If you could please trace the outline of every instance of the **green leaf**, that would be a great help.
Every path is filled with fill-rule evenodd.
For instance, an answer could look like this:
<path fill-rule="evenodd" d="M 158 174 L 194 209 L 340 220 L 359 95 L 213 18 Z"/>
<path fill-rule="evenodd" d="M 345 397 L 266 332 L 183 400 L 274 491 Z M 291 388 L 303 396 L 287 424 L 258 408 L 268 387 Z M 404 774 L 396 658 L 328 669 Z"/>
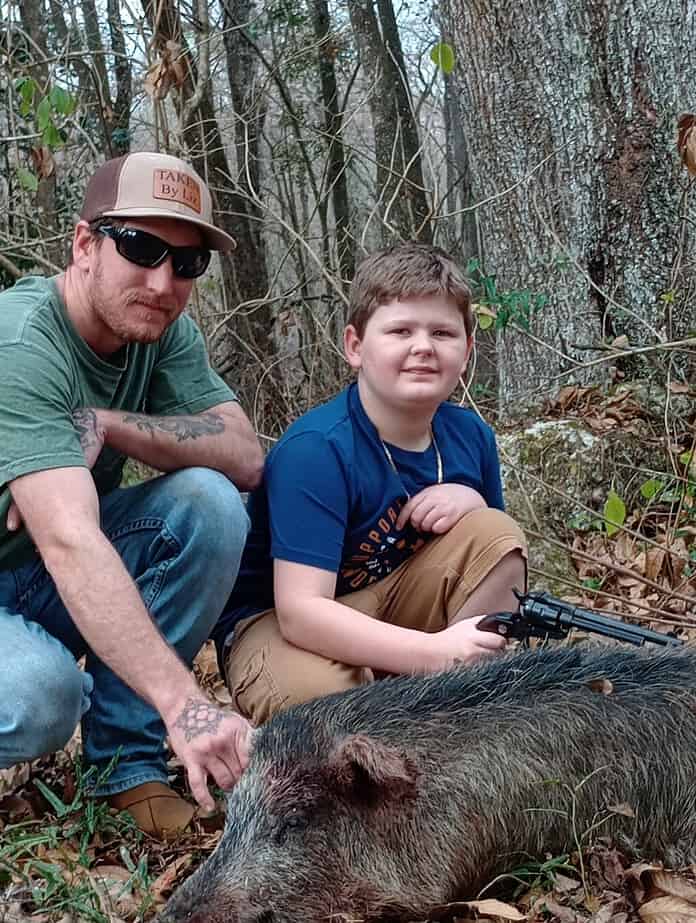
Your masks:
<path fill-rule="evenodd" d="M 35 785 L 54 810 L 57 818 L 60 818 L 69 812 L 70 808 L 50 789 L 39 779 L 37 778 L 33 780 Z"/>
<path fill-rule="evenodd" d="M 468 259 L 465 271 L 466 275 L 471 276 L 476 272 L 480 271 L 480 262 L 478 258 L 474 257 Z"/>
<path fill-rule="evenodd" d="M 17 177 L 21 186 L 29 192 L 36 193 L 38 189 L 38 179 L 35 174 L 25 168 L 21 167 L 17 169 Z"/>
<path fill-rule="evenodd" d="M 63 145 L 64 141 L 63 137 L 53 122 L 51 120 L 42 133 L 42 140 L 43 144 L 51 148 L 59 147 Z"/>
<path fill-rule="evenodd" d="M 679 460 L 684 466 L 688 467 L 691 465 L 693 452 L 689 451 L 685 451 L 679 455 Z"/>
<path fill-rule="evenodd" d="M 455 65 L 455 59 L 453 47 L 447 43 L 441 42 L 434 46 L 430 53 L 430 57 L 433 63 L 447 75 L 451 74 Z"/>
<path fill-rule="evenodd" d="M 25 101 L 30 107 L 31 105 L 37 86 L 37 85 L 34 79 L 30 77 L 23 77 L 16 81 L 15 87 L 20 94 L 24 103 Z"/>
<path fill-rule="evenodd" d="M 588 589 L 593 590 L 598 590 L 602 588 L 603 578 L 597 577 L 589 577 L 582 580 L 582 586 Z"/>
<path fill-rule="evenodd" d="M 21 96 L 20 111 L 21 117 L 26 117 L 32 111 L 34 96 L 37 89 L 37 85 L 33 78 L 25 77 L 17 81 L 16 88 L 19 92 Z"/>
<path fill-rule="evenodd" d="M 603 513 L 607 536 L 611 537 L 614 534 L 619 531 L 620 527 L 624 524 L 626 516 L 626 508 L 624 503 L 612 488 L 609 493 L 603 509 Z"/>
<path fill-rule="evenodd" d="M 483 331 L 487 330 L 491 328 L 495 322 L 495 317 L 489 314 L 480 313 L 478 316 L 478 323 L 479 329 Z"/>
<path fill-rule="evenodd" d="M 38 106 L 36 112 L 38 124 L 38 128 L 40 132 L 44 132 L 52 118 L 51 105 L 49 97 L 43 97 Z"/>
<path fill-rule="evenodd" d="M 640 492 L 643 498 L 647 500 L 653 499 L 655 497 L 661 492 L 664 486 L 663 482 L 657 479 L 649 479 L 640 486 Z"/>
<path fill-rule="evenodd" d="M 119 853 L 121 860 L 128 871 L 132 874 L 136 871 L 136 865 L 128 849 L 125 845 L 121 845 L 119 849 Z"/>
<path fill-rule="evenodd" d="M 76 104 L 74 99 L 71 94 L 61 87 L 55 85 L 51 90 L 49 96 L 52 107 L 58 113 L 65 116 L 70 115 L 74 109 Z"/>

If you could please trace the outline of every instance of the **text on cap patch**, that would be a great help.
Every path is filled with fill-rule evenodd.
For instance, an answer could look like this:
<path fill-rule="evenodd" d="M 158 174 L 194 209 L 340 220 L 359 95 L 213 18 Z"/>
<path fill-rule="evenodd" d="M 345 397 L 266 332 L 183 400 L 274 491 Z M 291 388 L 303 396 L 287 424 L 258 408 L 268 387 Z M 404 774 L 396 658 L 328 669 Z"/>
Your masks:
<path fill-rule="evenodd" d="M 201 214 L 201 197 L 200 184 L 188 174 L 175 170 L 155 169 L 153 179 L 153 198 L 174 201 L 184 205 Z"/>

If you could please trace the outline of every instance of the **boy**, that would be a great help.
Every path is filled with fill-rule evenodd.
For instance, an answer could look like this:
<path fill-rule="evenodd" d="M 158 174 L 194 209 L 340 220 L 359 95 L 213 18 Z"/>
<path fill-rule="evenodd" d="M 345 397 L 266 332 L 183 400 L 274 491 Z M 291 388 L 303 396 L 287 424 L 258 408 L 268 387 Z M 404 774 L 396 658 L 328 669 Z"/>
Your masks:
<path fill-rule="evenodd" d="M 349 322 L 344 333 L 344 350 L 358 380 L 333 400 L 306 413 L 289 428 L 267 457 L 263 485 L 251 495 L 249 510 L 253 524 L 236 586 L 214 634 L 229 687 L 238 710 L 257 725 L 289 705 L 372 680 L 375 675 L 433 671 L 497 652 L 506 643 L 497 635 L 476 630 L 477 616 L 518 607 L 511 589 L 526 583 L 526 544 L 520 528 L 504 513 L 498 460 L 493 431 L 472 411 L 447 402 L 467 364 L 474 341 L 469 289 L 460 270 L 443 250 L 410 242 L 375 254 L 361 263 L 351 290 Z"/>

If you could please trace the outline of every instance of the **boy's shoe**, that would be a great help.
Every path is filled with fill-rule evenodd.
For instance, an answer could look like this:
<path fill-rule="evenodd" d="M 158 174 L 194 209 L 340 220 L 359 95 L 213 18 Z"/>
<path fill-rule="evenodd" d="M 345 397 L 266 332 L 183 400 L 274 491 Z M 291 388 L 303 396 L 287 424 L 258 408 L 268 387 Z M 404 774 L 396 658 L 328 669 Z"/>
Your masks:
<path fill-rule="evenodd" d="M 137 825 L 143 832 L 160 839 L 167 839 L 175 837 L 189 828 L 196 811 L 195 807 L 176 793 L 172 788 L 161 782 L 147 782 L 126 791 L 108 797 L 109 805 L 119 811 L 127 811 L 134 819 Z"/>

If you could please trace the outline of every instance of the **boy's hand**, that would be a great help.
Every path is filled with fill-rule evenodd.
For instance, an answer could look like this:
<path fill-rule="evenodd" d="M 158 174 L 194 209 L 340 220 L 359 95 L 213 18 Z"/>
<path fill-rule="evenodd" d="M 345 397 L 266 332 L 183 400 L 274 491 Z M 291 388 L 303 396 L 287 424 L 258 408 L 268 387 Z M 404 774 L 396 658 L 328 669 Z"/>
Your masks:
<path fill-rule="evenodd" d="M 459 484 L 438 484 L 429 486 L 410 498 L 401 510 L 396 522 L 396 529 L 403 529 L 409 520 L 416 530 L 440 534 L 446 533 L 467 513 L 477 509 L 483 509 L 488 506 L 482 496 L 475 489 Z"/>
<path fill-rule="evenodd" d="M 479 631 L 477 624 L 483 616 L 461 620 L 441 631 L 426 635 L 430 651 L 431 668 L 433 671 L 453 668 L 458 664 L 469 664 L 480 659 L 502 653 L 506 646 L 506 638 L 496 635 L 491 642 L 491 632 Z"/>

